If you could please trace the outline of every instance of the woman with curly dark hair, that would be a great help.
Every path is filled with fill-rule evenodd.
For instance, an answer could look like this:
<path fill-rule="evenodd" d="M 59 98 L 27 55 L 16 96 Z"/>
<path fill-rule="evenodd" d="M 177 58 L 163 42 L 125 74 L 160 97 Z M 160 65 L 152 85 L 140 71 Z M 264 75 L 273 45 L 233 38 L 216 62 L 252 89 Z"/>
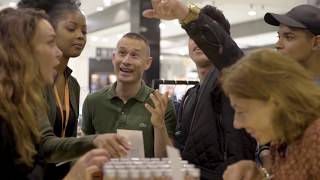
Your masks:
<path fill-rule="evenodd" d="M 76 79 L 71 75 L 72 71 L 67 65 L 70 58 L 77 57 L 80 55 L 86 43 L 86 35 L 87 27 L 85 18 L 79 8 L 81 3 L 76 0 L 57 0 L 53 1 L 43 0 L 21 0 L 18 4 L 18 8 L 31 8 L 43 10 L 48 14 L 50 22 L 54 28 L 57 37 L 56 39 L 57 45 L 62 52 L 62 55 L 60 59 L 60 63 L 57 67 L 58 74 L 55 80 L 53 88 L 49 88 L 47 91 L 47 95 L 48 103 L 50 108 L 48 114 L 51 125 L 53 127 L 54 133 L 57 137 L 75 137 L 77 134 L 77 125 L 79 113 L 79 105 L 80 87 Z M 71 165 L 67 163 L 57 167 L 56 164 L 49 164 L 46 173 L 46 179 L 60 179 L 66 174 Z"/>

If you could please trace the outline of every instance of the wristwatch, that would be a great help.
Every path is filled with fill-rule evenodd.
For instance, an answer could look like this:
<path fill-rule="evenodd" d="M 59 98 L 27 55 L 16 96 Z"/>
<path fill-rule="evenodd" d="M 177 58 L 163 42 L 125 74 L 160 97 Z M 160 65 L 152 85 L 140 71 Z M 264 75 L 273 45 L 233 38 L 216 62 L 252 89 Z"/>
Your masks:
<path fill-rule="evenodd" d="M 199 16 L 200 12 L 200 8 L 194 4 L 189 4 L 188 7 L 189 12 L 188 13 L 186 17 L 182 20 L 179 20 L 179 23 L 183 26 L 187 24 L 192 21 L 196 20 Z"/>

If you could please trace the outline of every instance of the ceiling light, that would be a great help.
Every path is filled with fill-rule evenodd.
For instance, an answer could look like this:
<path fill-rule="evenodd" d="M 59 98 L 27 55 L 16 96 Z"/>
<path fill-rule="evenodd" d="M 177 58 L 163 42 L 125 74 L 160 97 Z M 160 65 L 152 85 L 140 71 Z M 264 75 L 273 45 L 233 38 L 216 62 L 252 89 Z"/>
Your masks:
<path fill-rule="evenodd" d="M 183 56 L 188 54 L 188 50 L 185 48 L 181 49 L 180 48 L 179 53 L 180 55 L 184 55 Z"/>
<path fill-rule="evenodd" d="M 103 0 L 104 6 L 109 7 L 107 6 L 111 6 L 112 0 Z"/>
<path fill-rule="evenodd" d="M 94 36 L 91 38 L 91 41 L 95 42 L 98 41 L 98 37 Z"/>
<path fill-rule="evenodd" d="M 104 42 L 108 42 L 110 40 L 107 38 L 103 38 L 102 41 Z"/>
<path fill-rule="evenodd" d="M 248 15 L 250 16 L 254 16 L 258 13 L 257 12 L 253 10 L 249 10 L 251 11 L 248 11 Z"/>
<path fill-rule="evenodd" d="M 166 29 L 166 25 L 164 23 L 160 23 L 159 26 L 160 29 L 162 30 Z"/>
<path fill-rule="evenodd" d="M 96 10 L 99 11 L 103 11 L 104 8 L 100 6 L 99 7 L 98 6 Z"/>
<path fill-rule="evenodd" d="M 15 8 L 17 4 L 16 2 L 9 2 L 9 7 Z"/>
<path fill-rule="evenodd" d="M 248 15 L 250 16 L 254 16 L 258 13 L 254 10 L 254 5 L 252 4 L 250 4 L 250 8 L 248 12 Z"/>

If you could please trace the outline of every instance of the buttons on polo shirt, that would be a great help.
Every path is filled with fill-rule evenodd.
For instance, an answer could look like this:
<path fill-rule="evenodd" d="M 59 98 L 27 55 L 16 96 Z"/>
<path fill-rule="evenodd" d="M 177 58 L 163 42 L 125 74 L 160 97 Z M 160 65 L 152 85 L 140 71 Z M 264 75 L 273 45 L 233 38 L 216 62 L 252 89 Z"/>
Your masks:
<path fill-rule="evenodd" d="M 139 127 L 142 128 L 146 128 L 147 126 L 147 124 L 142 122 L 140 124 L 139 122 Z"/>
<path fill-rule="evenodd" d="M 127 115 L 128 114 L 124 111 L 121 111 L 120 119 L 121 117 L 121 119 L 125 119 Z"/>
<path fill-rule="evenodd" d="M 125 107 L 122 107 L 120 111 L 120 114 L 118 115 L 120 115 L 118 123 L 119 123 L 119 127 L 125 127 L 127 123 L 126 120 L 127 122 L 127 113 L 125 109 Z"/>

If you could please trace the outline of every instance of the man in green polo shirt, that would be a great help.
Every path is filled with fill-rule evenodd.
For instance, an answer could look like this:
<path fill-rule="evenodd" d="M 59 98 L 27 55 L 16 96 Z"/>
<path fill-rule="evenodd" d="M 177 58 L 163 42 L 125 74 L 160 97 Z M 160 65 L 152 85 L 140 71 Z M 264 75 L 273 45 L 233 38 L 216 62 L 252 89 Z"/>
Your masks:
<path fill-rule="evenodd" d="M 142 35 L 134 33 L 128 33 L 119 40 L 117 45 L 117 49 L 112 58 L 115 73 L 117 77 L 117 82 L 110 88 L 105 88 L 95 93 L 88 95 L 83 106 L 83 114 L 82 129 L 85 134 L 115 133 L 117 129 L 141 130 L 143 133 L 145 157 L 163 157 L 166 155 L 165 146 L 172 143 L 176 122 L 175 110 L 172 102 L 168 100 L 167 94 L 163 95 L 146 85 L 142 79 L 144 72 L 151 66 L 152 60 L 150 56 L 150 49 L 148 41 Z M 117 144 L 113 144 L 109 146 L 117 146 Z"/>

